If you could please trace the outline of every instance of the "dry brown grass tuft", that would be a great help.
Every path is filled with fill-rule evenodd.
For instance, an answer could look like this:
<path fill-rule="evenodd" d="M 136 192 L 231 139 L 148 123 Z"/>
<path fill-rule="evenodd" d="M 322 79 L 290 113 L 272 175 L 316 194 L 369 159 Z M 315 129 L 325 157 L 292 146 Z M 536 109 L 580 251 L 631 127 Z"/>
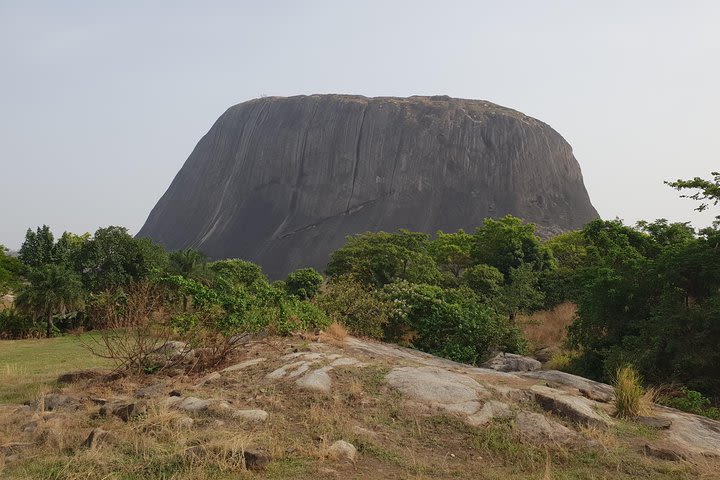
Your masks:
<path fill-rule="evenodd" d="M 567 334 L 567 328 L 573 321 L 575 317 L 577 309 L 576 305 L 570 302 L 566 302 L 555 307 L 554 309 L 535 312 L 531 315 L 523 315 L 518 317 L 518 323 L 522 325 L 522 329 L 526 337 L 532 344 L 535 348 L 554 347 L 559 347 L 565 341 Z"/>
<path fill-rule="evenodd" d="M 348 335 L 347 329 L 341 324 L 337 322 L 333 322 L 328 326 L 323 335 L 323 339 L 330 342 L 342 344 Z"/>

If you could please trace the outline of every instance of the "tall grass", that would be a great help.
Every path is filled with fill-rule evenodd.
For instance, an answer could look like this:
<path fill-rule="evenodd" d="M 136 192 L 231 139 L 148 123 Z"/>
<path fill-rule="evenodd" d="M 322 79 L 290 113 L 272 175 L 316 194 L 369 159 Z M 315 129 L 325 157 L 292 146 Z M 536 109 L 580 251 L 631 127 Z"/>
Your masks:
<path fill-rule="evenodd" d="M 615 402 L 616 416 L 623 418 L 630 418 L 649 413 L 654 395 L 654 390 L 645 390 L 642 385 L 642 380 L 636 369 L 629 364 L 618 369 L 613 384 L 616 398 Z"/>
<path fill-rule="evenodd" d="M 567 302 L 557 306 L 551 310 L 545 310 L 536 312 L 531 315 L 522 315 L 518 317 L 518 322 L 522 327 L 523 332 L 525 336 L 535 348 L 552 347 L 560 347 L 567 337 L 567 328 L 574 320 L 577 308 L 575 304 Z"/>

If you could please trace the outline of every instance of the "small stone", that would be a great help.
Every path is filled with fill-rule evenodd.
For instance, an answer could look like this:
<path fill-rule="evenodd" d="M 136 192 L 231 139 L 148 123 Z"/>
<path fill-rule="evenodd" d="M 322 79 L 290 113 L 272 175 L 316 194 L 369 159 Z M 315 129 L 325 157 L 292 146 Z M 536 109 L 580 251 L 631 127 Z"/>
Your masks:
<path fill-rule="evenodd" d="M 179 390 L 172 390 L 169 394 L 170 397 L 181 397 L 182 395 L 181 391 Z"/>
<path fill-rule="evenodd" d="M 269 415 L 266 411 L 259 409 L 250 409 L 246 410 L 236 410 L 232 415 L 233 418 L 237 418 L 248 422 L 255 423 L 261 423 L 266 421 Z"/>
<path fill-rule="evenodd" d="M 331 386 L 332 382 L 330 377 L 327 372 L 332 368 L 330 367 L 322 367 L 324 368 L 317 369 L 296 380 L 296 384 L 300 387 L 308 390 L 312 390 L 327 393 L 331 392 Z"/>
<path fill-rule="evenodd" d="M 329 454 L 333 459 L 354 462 L 356 457 L 357 451 L 354 445 L 346 441 L 342 440 L 338 440 L 331 445 L 328 451 Z"/>
<path fill-rule="evenodd" d="M 191 412 L 198 412 L 202 411 L 207 410 L 211 403 L 211 400 L 206 400 L 190 396 L 192 397 L 186 397 L 180 401 L 175 404 L 175 407 L 179 409 Z M 173 398 L 178 398 L 176 397 L 170 397 Z"/>
<path fill-rule="evenodd" d="M 83 444 L 86 447 L 92 449 L 96 449 L 100 444 L 103 441 L 107 438 L 109 432 L 100 427 L 93 429 Z"/>
<path fill-rule="evenodd" d="M 174 422 L 174 424 L 176 428 L 185 429 L 189 429 L 193 427 L 194 423 L 194 419 L 186 416 L 178 418 Z"/>
<path fill-rule="evenodd" d="M 263 452 L 257 451 L 245 450 L 243 454 L 245 466 L 248 470 L 261 470 L 265 468 L 269 463 L 271 459 L 270 456 Z"/>

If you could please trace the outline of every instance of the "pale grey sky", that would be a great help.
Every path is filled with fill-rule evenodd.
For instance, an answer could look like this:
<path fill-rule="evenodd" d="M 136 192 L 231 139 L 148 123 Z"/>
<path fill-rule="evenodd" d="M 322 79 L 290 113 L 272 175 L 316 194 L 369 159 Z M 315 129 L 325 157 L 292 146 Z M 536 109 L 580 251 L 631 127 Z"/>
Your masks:
<path fill-rule="evenodd" d="M 720 136 L 717 132 L 720 103 L 720 1 L 450 1 L 196 1 L 0 1 L 0 242 L 16 249 L 27 227 L 48 223 L 58 235 L 65 229 L 79 233 L 115 223 L 136 232 L 202 135 L 228 106 L 265 94 L 355 93 L 369 96 L 439 94 L 487 100 L 516 109 L 547 122 L 570 142 L 583 171 L 591 199 L 603 218 L 695 220 L 699 226 L 710 223 L 710 215 L 692 215 L 693 203 L 679 198 L 662 180 L 705 175 L 719 168 Z"/>

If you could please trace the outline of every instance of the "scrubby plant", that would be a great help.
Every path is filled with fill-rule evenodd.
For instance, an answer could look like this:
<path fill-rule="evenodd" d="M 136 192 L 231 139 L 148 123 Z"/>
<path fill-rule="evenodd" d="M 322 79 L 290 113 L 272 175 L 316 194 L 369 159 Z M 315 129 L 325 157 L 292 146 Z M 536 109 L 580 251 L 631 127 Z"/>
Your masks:
<path fill-rule="evenodd" d="M 708 417 L 716 420 L 720 420 L 720 409 L 713 406 L 711 400 L 700 392 L 688 388 L 683 386 L 678 389 L 673 389 L 664 393 L 658 397 L 658 403 L 684 411 L 691 413 Z"/>
<path fill-rule="evenodd" d="M 314 301 L 333 321 L 343 325 L 354 335 L 365 336 L 380 339 L 384 338 L 385 333 L 384 329 L 393 313 L 394 305 L 380 293 L 351 275 L 346 275 L 334 278 L 320 290 Z"/>

